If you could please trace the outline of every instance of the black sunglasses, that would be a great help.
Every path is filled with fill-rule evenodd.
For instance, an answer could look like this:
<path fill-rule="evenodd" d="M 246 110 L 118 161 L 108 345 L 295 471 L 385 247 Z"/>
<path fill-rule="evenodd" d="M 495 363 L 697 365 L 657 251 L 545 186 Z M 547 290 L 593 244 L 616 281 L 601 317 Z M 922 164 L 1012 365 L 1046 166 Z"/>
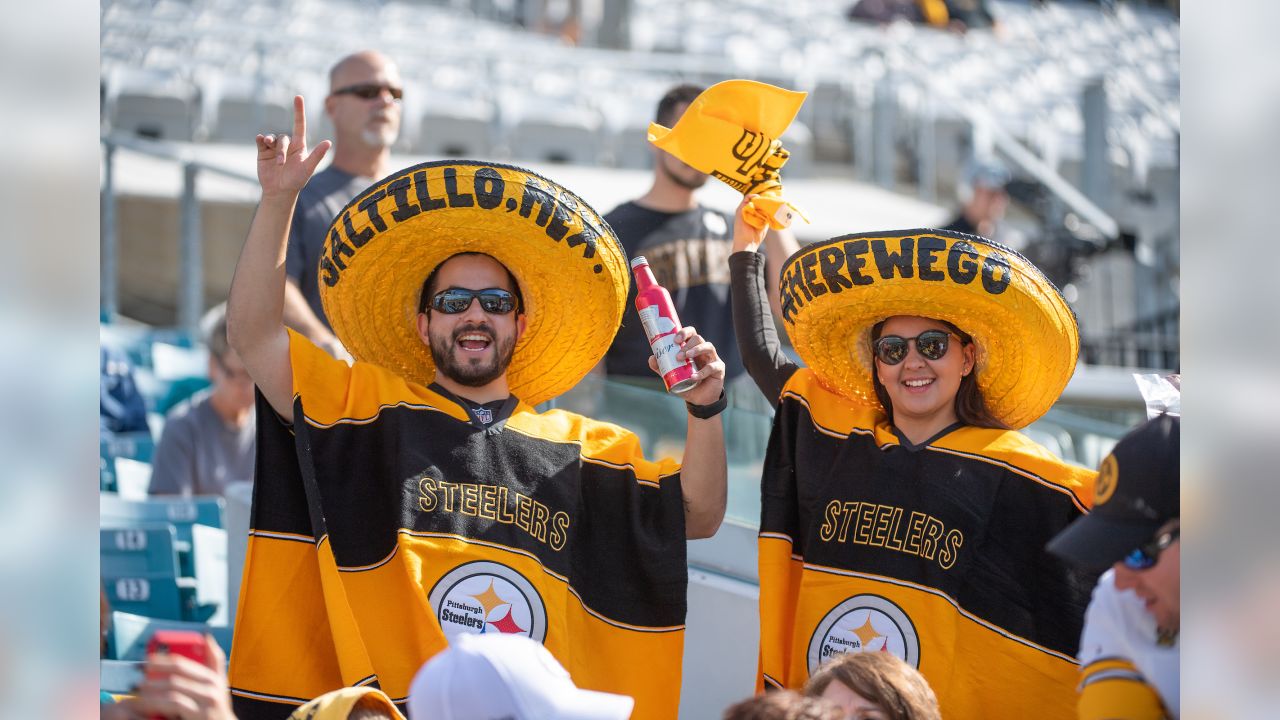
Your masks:
<path fill-rule="evenodd" d="M 372 100 L 378 98 L 384 90 L 390 93 L 393 98 L 398 101 L 402 99 L 404 89 L 384 84 L 364 83 L 344 87 L 331 92 L 332 95 L 339 95 L 350 94 L 365 100 Z"/>
<path fill-rule="evenodd" d="M 873 347 L 877 359 L 887 365 L 895 365 L 904 361 L 908 355 L 910 342 L 915 341 L 916 348 L 920 355 L 929 360 L 938 360 L 945 356 L 949 348 L 949 340 L 955 334 L 942 330 L 928 330 L 911 339 L 893 335 L 887 335 L 876 340 Z"/>
<path fill-rule="evenodd" d="M 1179 538 L 1180 528 L 1176 527 L 1171 530 L 1158 536 L 1142 546 L 1131 551 L 1122 559 L 1123 565 L 1132 570 L 1144 570 L 1153 567 L 1157 562 L 1161 553 Z"/>
<path fill-rule="evenodd" d="M 458 314 L 467 311 L 474 299 L 478 298 L 484 311 L 493 314 L 508 314 L 517 308 L 517 299 L 512 293 L 500 288 L 488 288 L 480 290 L 472 290 L 460 288 L 449 288 L 438 293 L 431 299 L 431 308 L 445 314 Z"/>

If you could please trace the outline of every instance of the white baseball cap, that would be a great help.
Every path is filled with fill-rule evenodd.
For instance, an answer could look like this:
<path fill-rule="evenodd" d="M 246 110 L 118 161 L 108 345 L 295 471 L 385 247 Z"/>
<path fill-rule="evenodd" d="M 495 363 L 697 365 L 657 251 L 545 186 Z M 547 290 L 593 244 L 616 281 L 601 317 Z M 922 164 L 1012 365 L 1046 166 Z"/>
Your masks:
<path fill-rule="evenodd" d="M 542 644 L 521 635 L 464 633 L 454 636 L 449 647 L 425 663 L 412 681 L 408 701 L 409 717 L 416 720 L 628 720 L 635 701 L 627 696 L 581 689 L 575 686 L 568 673 Z"/>

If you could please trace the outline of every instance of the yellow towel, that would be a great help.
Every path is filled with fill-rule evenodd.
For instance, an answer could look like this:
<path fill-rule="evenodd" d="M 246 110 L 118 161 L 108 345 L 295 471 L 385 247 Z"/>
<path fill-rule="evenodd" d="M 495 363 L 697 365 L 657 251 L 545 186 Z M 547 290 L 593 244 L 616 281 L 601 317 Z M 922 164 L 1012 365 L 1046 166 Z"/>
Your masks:
<path fill-rule="evenodd" d="M 790 156 L 778 139 L 792 122 L 807 94 L 748 80 L 729 80 L 711 86 L 694 99 L 678 122 L 670 129 L 656 123 L 650 123 L 648 134 L 650 142 L 698 170 L 719 179 L 745 195 L 758 194 L 743 213 L 747 222 L 757 228 L 781 229 L 790 226 L 794 212 L 809 222 L 798 208 L 783 198 L 779 171 Z"/>

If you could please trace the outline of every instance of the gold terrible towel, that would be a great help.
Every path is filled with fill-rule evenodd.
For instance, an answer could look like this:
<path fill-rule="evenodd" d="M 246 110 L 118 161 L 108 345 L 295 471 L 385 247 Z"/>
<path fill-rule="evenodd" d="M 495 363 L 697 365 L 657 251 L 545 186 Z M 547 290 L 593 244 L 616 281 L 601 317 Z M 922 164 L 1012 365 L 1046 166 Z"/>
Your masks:
<path fill-rule="evenodd" d="M 649 142 L 698 170 L 713 176 L 746 195 L 757 194 L 744 213 L 745 220 L 754 227 L 788 228 L 795 213 L 808 221 L 795 205 L 782 198 L 780 170 L 790 156 L 778 140 L 794 119 L 807 94 L 749 80 L 729 80 L 712 85 L 694 99 L 673 129 L 651 122 L 648 132 Z"/>

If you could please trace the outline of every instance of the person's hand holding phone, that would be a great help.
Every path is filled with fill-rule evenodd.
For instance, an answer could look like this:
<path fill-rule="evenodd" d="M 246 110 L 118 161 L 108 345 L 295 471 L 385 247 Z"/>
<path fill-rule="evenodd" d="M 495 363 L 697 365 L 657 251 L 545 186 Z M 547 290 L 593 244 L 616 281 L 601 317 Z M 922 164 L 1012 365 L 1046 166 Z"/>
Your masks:
<path fill-rule="evenodd" d="M 131 720 L 175 719 L 184 720 L 234 720 L 225 669 L 225 654 L 210 636 L 184 631 L 158 631 L 148 645 L 148 655 L 143 677 L 135 696 L 113 706 L 103 706 L 103 716 Z"/>

